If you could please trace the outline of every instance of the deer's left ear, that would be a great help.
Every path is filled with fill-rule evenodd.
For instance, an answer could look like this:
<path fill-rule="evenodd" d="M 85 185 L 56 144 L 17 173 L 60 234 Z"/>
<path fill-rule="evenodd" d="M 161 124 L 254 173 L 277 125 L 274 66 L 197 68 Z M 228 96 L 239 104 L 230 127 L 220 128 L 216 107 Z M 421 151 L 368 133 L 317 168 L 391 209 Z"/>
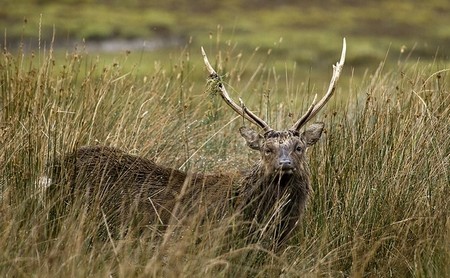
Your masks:
<path fill-rule="evenodd" d="M 302 137 L 303 137 L 306 143 L 307 147 L 309 147 L 313 145 L 320 139 L 322 132 L 324 128 L 324 123 L 320 122 L 316 123 L 315 123 L 310 126 L 302 133 Z"/>
<path fill-rule="evenodd" d="M 261 135 L 252 129 L 244 126 L 239 129 L 241 135 L 246 141 L 248 146 L 252 149 L 256 150 L 260 150 L 261 149 L 261 145 L 263 138 Z"/>

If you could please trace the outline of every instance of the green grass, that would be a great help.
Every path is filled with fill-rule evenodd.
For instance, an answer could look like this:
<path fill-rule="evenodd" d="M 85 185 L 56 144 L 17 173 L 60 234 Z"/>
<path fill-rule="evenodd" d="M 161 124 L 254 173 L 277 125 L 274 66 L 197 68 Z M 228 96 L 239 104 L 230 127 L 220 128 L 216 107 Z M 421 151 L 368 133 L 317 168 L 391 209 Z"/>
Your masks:
<path fill-rule="evenodd" d="M 35 48 L 39 35 L 42 45 L 49 45 L 54 31 L 57 38 L 57 45 L 67 43 L 72 47 L 75 43 L 103 41 L 116 38 L 129 39 L 142 39 L 148 42 L 156 38 L 179 38 L 198 50 L 202 45 L 214 50 L 223 48 L 208 38 L 209 34 L 216 34 L 219 25 L 222 44 L 231 43 L 230 47 L 248 53 L 258 48 L 256 58 L 250 62 L 249 73 L 255 72 L 260 60 L 267 58 L 266 53 L 272 51 L 268 61 L 281 73 L 287 65 L 290 70 L 296 65 L 302 78 L 319 78 L 329 67 L 329 60 L 335 60 L 343 36 L 349 39 L 348 69 L 355 68 L 355 80 L 361 81 L 359 73 L 365 70 L 374 71 L 389 51 L 385 64 L 394 65 L 409 55 L 409 62 L 419 60 L 429 65 L 435 59 L 448 59 L 450 8 L 448 1 L 439 0 L 425 1 L 367 1 L 359 3 L 352 1 L 283 1 L 283 4 L 271 1 L 244 2 L 234 1 L 219 2 L 186 0 L 172 1 L 97 1 L 20 1 L 4 0 L 0 18 L 0 26 L 6 38 L 8 48 L 17 49 L 14 43 L 23 40 L 26 47 Z M 180 52 L 179 47 L 169 47 L 154 53 L 144 53 L 151 58 L 143 61 L 151 61 Z M 196 55 L 198 51 L 191 51 L 192 55 Z"/>
<path fill-rule="evenodd" d="M 152 65 L 144 70 L 125 54 L 112 58 L 89 54 L 80 50 L 63 55 L 54 53 L 49 49 L 35 52 L 34 56 L 19 49 L 2 52 L 0 63 L 1 122 L 0 127 L 0 276 L 78 277 L 114 275 L 120 277 L 177 277 L 270 276 L 282 272 L 289 277 L 307 276 L 358 277 L 450 277 L 450 191 L 450 161 L 449 118 L 450 114 L 449 65 L 444 59 L 427 64 L 402 62 L 395 66 L 384 65 L 360 78 L 353 79 L 347 67 L 341 78 L 342 84 L 331 102 L 316 118 L 326 123 L 326 134 L 309 154 L 314 191 L 299 231 L 289 243 L 288 249 L 276 254 L 263 249 L 257 245 L 243 246 L 241 238 L 228 235 L 229 228 L 239 227 L 232 218 L 200 223 L 193 221 L 188 228 L 175 226 L 162 236 L 167 239 L 163 244 L 151 233 L 142 237 L 91 243 L 91 239 L 97 228 L 97 223 L 87 221 L 84 213 L 69 214 L 63 221 L 61 231 L 53 237 L 48 234 L 48 204 L 39 184 L 39 178 L 49 173 L 47 167 L 55 158 L 79 146 L 99 144 L 119 147 L 128 152 L 144 156 L 171 167 L 212 171 L 234 171 L 250 165 L 257 157 L 237 134 L 242 123 L 218 98 L 210 95 L 205 86 L 206 73 L 196 49 L 189 46 L 165 60 L 144 60 Z M 221 72 L 233 97 L 242 96 L 247 105 L 276 128 L 290 126 L 296 116 L 304 112 L 315 92 L 321 95 L 332 72 L 323 75 L 324 82 L 311 84 L 298 77 L 299 73 L 288 68 L 285 72 L 274 68 L 269 58 L 260 60 L 261 68 L 257 71 L 248 67 L 255 56 L 233 45 L 221 42 L 206 48 L 212 62 Z M 334 56 L 326 64 L 335 63 L 339 55 Z"/>

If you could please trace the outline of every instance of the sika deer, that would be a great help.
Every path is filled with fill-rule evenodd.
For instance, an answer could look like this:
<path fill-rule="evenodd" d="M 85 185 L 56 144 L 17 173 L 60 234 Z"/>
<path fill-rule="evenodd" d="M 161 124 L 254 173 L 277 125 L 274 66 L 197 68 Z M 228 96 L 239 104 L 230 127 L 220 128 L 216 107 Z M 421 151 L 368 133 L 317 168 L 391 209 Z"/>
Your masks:
<path fill-rule="evenodd" d="M 138 221 L 137 225 L 160 224 L 164 226 L 199 209 L 212 210 L 222 216 L 228 212 L 233 211 L 240 213 L 245 221 L 251 224 L 249 232 L 259 237 L 266 236 L 277 247 L 285 241 L 296 227 L 305 207 L 310 190 L 309 171 L 306 159 L 306 149 L 318 142 L 324 127 L 324 123 L 315 123 L 302 132 L 301 128 L 319 112 L 333 94 L 345 60 L 346 44 L 344 39 L 340 61 L 333 68 L 333 73 L 328 90 L 323 98 L 316 104 L 315 99 L 305 114 L 290 128 L 286 130 L 276 131 L 253 113 L 242 102 L 239 106 L 230 97 L 219 76 L 210 64 L 202 47 L 203 58 L 211 79 L 223 100 L 238 114 L 262 129 L 261 134 L 248 127 L 241 127 L 240 132 L 251 149 L 259 151 L 262 158 L 249 170 L 241 174 L 216 174 L 188 173 L 158 165 L 152 161 L 141 157 L 129 155 L 117 149 L 108 147 L 83 147 L 59 162 L 56 173 L 56 182 L 51 188 L 64 191 L 63 204 L 82 199 L 92 207 L 97 207 L 110 226 L 117 227 L 130 224 L 129 218 Z M 81 198 L 70 198 L 66 196 L 81 196 Z"/>

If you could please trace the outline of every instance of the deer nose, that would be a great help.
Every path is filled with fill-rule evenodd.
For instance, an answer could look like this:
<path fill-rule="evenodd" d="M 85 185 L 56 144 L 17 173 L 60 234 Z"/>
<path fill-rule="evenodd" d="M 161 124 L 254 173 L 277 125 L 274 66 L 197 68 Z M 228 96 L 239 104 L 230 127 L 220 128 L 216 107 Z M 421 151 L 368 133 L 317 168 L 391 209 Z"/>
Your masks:
<path fill-rule="evenodd" d="M 284 157 L 279 160 L 279 169 L 284 171 L 289 170 L 293 170 L 294 168 L 294 167 L 291 160 L 288 158 Z"/>

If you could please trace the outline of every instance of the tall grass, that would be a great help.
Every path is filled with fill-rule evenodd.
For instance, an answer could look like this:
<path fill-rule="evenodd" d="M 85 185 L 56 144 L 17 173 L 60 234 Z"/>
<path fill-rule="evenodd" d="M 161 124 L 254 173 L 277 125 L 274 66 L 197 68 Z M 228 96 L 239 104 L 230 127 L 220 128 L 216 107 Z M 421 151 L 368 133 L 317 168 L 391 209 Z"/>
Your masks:
<path fill-rule="evenodd" d="M 268 276 L 281 273 L 286 276 L 379 277 L 450 277 L 450 138 L 450 97 L 448 68 L 435 66 L 402 65 L 394 69 L 380 69 L 360 84 L 352 84 L 347 92 L 340 88 L 336 97 L 344 96 L 337 103 L 326 108 L 318 118 L 326 123 L 326 136 L 309 152 L 314 191 L 299 232 L 290 242 L 288 248 L 276 254 L 256 245 L 244 245 L 241 238 L 229 234 L 230 227 L 239 227 L 234 218 L 194 222 L 186 230 L 172 227 L 157 240 L 154 233 L 137 238 L 128 237 L 92 243 L 91 238 L 97 227 L 84 212 L 68 216 L 57 235 L 50 235 L 48 221 L 49 207 L 42 186 L 54 159 L 80 146 L 100 144 L 118 147 L 128 152 L 148 157 L 170 167 L 206 171 L 234 171 L 258 158 L 247 149 L 238 137 L 237 128 L 243 123 L 201 84 L 194 82 L 192 77 L 204 73 L 201 61 L 191 61 L 189 50 L 184 50 L 168 65 L 155 64 L 153 71 L 143 78 L 136 77 L 133 70 L 125 73 L 121 66 L 128 59 L 125 54 L 114 63 L 104 65 L 100 57 L 91 57 L 81 49 L 67 54 L 64 59 L 55 59 L 51 48 L 38 54 L 26 53 L 21 50 L 3 51 L 0 66 L 1 115 L 0 146 L 0 275 L 5 276 L 74 276 L 165 277 Z M 289 126 L 295 120 L 287 116 L 291 113 L 297 115 L 307 104 L 314 90 L 286 74 L 287 97 L 280 102 L 275 89 L 281 77 L 266 64 L 248 80 L 242 80 L 240 75 L 245 67 L 245 59 L 223 48 L 216 60 L 229 74 L 226 78 L 237 91 L 246 88 L 251 96 L 245 101 L 278 128 Z"/>

